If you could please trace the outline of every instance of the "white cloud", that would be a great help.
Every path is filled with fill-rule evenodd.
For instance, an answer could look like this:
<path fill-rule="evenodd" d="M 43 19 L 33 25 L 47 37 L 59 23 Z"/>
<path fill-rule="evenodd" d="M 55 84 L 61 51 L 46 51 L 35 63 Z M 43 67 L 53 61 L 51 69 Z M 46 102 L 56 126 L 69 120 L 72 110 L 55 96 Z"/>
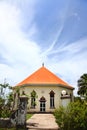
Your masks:
<path fill-rule="evenodd" d="M 1 70 L 0 75 L 1 79 L 5 77 L 5 78 L 12 79 L 13 81 L 13 77 L 15 81 L 19 81 L 17 80 L 21 78 L 27 73 L 28 66 L 29 68 L 28 72 L 31 72 L 35 66 L 36 67 L 39 63 L 40 65 L 40 50 L 39 46 L 35 42 L 28 39 L 27 38 L 26 34 L 23 32 L 21 28 L 23 23 L 20 21 L 24 20 L 22 18 L 22 10 L 16 6 L 12 5 L 12 3 L 4 1 L 5 2 L 0 2 L 0 54 L 4 59 L 6 63 L 7 61 L 7 65 L 3 63 L 0 63 L 0 68 Z M 33 35 L 32 28 L 34 32 L 35 31 L 34 28 L 33 23 L 30 29 L 31 31 L 31 33 L 29 33 L 29 36 Z M 30 21 L 30 25 L 31 23 L 33 19 L 31 17 Z M 19 76 L 21 77 L 18 77 Z"/>
<path fill-rule="evenodd" d="M 51 47 L 51 51 L 49 51 L 45 54 L 48 55 L 44 57 L 46 57 L 46 63 L 48 64 L 48 68 L 53 72 L 58 75 L 60 76 L 61 74 L 61 78 L 70 84 L 75 87 L 75 95 L 77 92 L 77 81 L 80 77 L 82 74 L 87 73 L 87 61 L 86 59 L 87 55 L 87 51 L 85 50 L 87 47 L 87 39 L 83 39 L 74 43 L 68 44 L 63 44 L 59 46 L 55 51 L 54 49 L 54 45 L 52 49 Z M 52 56 L 52 57 L 50 56 L 51 54 Z M 63 56 L 62 57 L 62 58 L 59 57 Z M 55 54 L 57 55 L 54 55 Z"/>
<path fill-rule="evenodd" d="M 45 62 L 47 68 L 49 69 L 56 74 L 58 74 L 62 76 L 62 78 L 76 88 L 78 79 L 82 74 L 87 72 L 87 61 L 85 60 L 87 56 L 87 52 L 86 51 L 82 52 L 86 47 L 87 49 L 87 39 L 83 39 L 74 43 L 68 44 L 64 43 L 58 46 L 58 48 L 54 49 L 58 38 L 61 33 L 62 27 L 55 38 L 55 39 L 49 48 L 43 52 L 42 51 L 40 47 L 35 41 L 31 40 L 30 40 L 33 35 L 38 31 L 36 24 L 34 20 L 35 12 L 35 7 L 36 1 L 34 0 L 35 1 L 29 0 L 31 1 L 26 0 L 25 2 L 20 0 L 16 0 L 13 2 L 10 0 L 8 2 L 5 0 L 4 1 L 0 1 L 0 54 L 4 61 L 0 61 L 0 82 L 6 78 L 7 78 L 7 82 L 12 83 L 10 84 L 14 85 L 19 82 L 34 71 L 39 68 L 42 62 Z M 27 34 L 23 31 L 23 27 L 28 21 L 28 25 L 29 29 Z M 23 12 L 26 10 L 24 10 L 25 6 L 27 7 L 26 12 L 28 9 L 28 14 Z M 24 14 L 27 14 L 26 19 L 23 18 L 25 18 Z M 50 54 L 51 55 L 53 56 L 51 58 Z M 62 58 L 60 58 L 61 56 L 62 54 Z"/>

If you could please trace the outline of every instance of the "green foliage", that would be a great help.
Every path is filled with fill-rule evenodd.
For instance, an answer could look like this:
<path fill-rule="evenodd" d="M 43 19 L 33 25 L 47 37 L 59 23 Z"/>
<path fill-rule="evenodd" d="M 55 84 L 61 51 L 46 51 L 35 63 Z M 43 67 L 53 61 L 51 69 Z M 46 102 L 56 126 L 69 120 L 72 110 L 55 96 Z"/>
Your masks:
<path fill-rule="evenodd" d="M 33 90 L 31 93 L 31 97 L 36 98 L 37 96 L 36 92 Z"/>
<path fill-rule="evenodd" d="M 31 107 L 34 108 L 35 108 L 36 104 L 36 98 L 38 97 L 36 92 L 33 90 L 31 93 Z"/>
<path fill-rule="evenodd" d="M 82 101 L 81 97 L 76 96 L 75 98 L 74 96 L 74 101 L 77 102 L 77 101 L 82 102 Z"/>
<path fill-rule="evenodd" d="M 87 100 L 87 74 L 83 74 L 78 81 L 78 89 L 79 87 L 78 91 L 78 95 L 79 95 L 85 99 Z"/>
<path fill-rule="evenodd" d="M 59 107 L 59 109 L 56 109 L 54 113 L 54 114 L 56 118 L 56 122 L 57 122 L 60 128 L 64 127 L 64 121 L 65 113 L 65 109 L 63 107 Z"/>
<path fill-rule="evenodd" d="M 33 114 L 31 114 L 27 113 L 26 118 L 27 120 L 32 117 Z"/>
<path fill-rule="evenodd" d="M 83 101 L 83 103 L 79 101 L 75 102 L 73 102 L 69 104 L 66 108 L 62 107 L 59 107 L 61 108 L 55 110 L 54 114 L 56 118 L 56 122 L 57 122 L 61 130 L 81 130 L 79 129 L 84 130 L 86 130 L 87 128 L 87 107 L 85 103 Z"/>
<path fill-rule="evenodd" d="M 10 116 L 11 112 L 11 108 L 13 100 L 13 96 L 10 90 L 11 90 L 11 86 L 7 83 L 3 83 L 5 84 L 0 84 L 0 117 L 1 117 L 5 118 Z M 6 93 L 8 89 L 9 93 L 7 95 Z"/>
<path fill-rule="evenodd" d="M 1 109 L 0 116 L 0 117 L 5 118 L 10 117 L 11 113 L 11 112 L 6 105 L 2 111 Z"/>

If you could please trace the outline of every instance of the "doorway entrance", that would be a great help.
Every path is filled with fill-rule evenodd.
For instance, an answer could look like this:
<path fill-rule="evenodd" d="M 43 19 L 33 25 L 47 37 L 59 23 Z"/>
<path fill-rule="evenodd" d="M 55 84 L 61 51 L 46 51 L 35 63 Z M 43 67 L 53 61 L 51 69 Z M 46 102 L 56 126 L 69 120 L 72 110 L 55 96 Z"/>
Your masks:
<path fill-rule="evenodd" d="M 46 110 L 46 101 L 44 97 L 41 97 L 40 100 L 40 112 L 45 112 Z"/>

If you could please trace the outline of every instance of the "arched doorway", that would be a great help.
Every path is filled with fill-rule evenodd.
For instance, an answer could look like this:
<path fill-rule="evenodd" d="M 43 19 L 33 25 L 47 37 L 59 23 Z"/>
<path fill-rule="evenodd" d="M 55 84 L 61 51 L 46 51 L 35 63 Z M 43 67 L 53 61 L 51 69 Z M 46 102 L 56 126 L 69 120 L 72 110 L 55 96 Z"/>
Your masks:
<path fill-rule="evenodd" d="M 41 97 L 40 100 L 40 112 L 45 112 L 46 110 L 46 99 L 43 97 Z"/>

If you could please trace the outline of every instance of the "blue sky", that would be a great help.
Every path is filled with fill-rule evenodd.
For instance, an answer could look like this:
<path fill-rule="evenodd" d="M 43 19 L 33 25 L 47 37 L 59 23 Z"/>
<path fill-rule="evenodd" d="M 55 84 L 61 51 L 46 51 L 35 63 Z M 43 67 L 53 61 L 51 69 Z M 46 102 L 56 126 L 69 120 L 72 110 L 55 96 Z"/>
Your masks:
<path fill-rule="evenodd" d="M 75 91 L 74 92 L 76 95 L 77 91 L 77 81 L 79 78 L 83 73 L 87 73 L 87 59 L 86 61 L 87 53 L 87 0 L 32 0 L 0 0 L 0 81 L 2 84 L 4 80 L 6 77 L 7 82 L 14 86 L 16 84 L 25 78 L 29 75 L 36 70 L 41 67 L 42 63 L 44 62 L 46 68 L 47 68 L 61 78 L 67 82 L 71 85 L 75 87 Z"/>

